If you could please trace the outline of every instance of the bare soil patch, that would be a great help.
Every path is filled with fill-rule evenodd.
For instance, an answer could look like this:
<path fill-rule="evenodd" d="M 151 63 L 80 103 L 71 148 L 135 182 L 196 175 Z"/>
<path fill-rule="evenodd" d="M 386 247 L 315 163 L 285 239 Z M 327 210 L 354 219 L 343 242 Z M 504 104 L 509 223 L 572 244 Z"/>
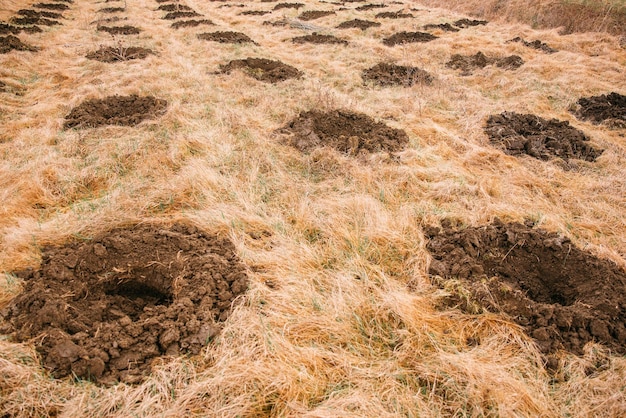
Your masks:
<path fill-rule="evenodd" d="M 96 99 L 88 100 L 73 109 L 65 118 L 64 128 L 85 127 L 96 127 L 106 125 L 135 126 L 144 120 L 156 117 L 164 113 L 168 103 L 164 100 L 155 98 L 151 96 L 140 96 L 136 95 L 126 96 L 120 96 L 116 95 L 101 99 Z"/>
<path fill-rule="evenodd" d="M 227 64 L 220 67 L 221 73 L 229 73 L 234 70 L 242 70 L 248 75 L 260 81 L 274 83 L 284 81 L 288 79 L 301 77 L 303 73 L 294 67 L 286 64 L 280 61 L 258 58 L 247 58 L 239 60 L 232 60 Z"/>
<path fill-rule="evenodd" d="M 573 158 L 593 162 L 602 154 L 603 150 L 595 148 L 588 144 L 589 138 L 581 131 L 569 125 L 569 121 L 560 121 L 556 119 L 547 120 L 533 114 L 520 114 L 513 112 L 505 112 L 499 115 L 492 115 L 486 121 L 485 132 L 495 146 L 502 149 L 506 154 L 517 156 L 525 154 L 541 160 L 547 160 L 557 157 L 566 160 Z"/>
<path fill-rule="evenodd" d="M 177 3 L 175 4 L 168 4 L 160 5 L 156 10 L 169 12 L 182 11 L 192 11 L 194 10 L 190 7 L 182 4 Z"/>
<path fill-rule="evenodd" d="M 408 13 L 403 13 L 400 11 L 396 11 L 398 12 L 382 12 L 375 15 L 376 18 L 386 18 L 393 19 L 410 18 L 414 17 L 412 14 Z"/>
<path fill-rule="evenodd" d="M 16 26 L 15 26 L 0 22 L 0 34 L 4 35 L 9 34 L 16 35 L 14 34 L 19 34 L 22 30 L 23 28 Z"/>
<path fill-rule="evenodd" d="M 522 58 L 516 55 L 505 57 L 488 57 L 480 51 L 474 55 L 468 55 L 454 54 L 446 64 L 448 68 L 460 70 L 462 75 L 468 75 L 472 74 L 473 70 L 483 68 L 489 65 L 495 65 L 500 68 L 513 70 L 518 68 L 525 63 Z"/>
<path fill-rule="evenodd" d="M 417 67 L 396 65 L 387 63 L 380 63 L 372 67 L 363 71 L 362 77 L 365 82 L 371 82 L 383 86 L 400 86 L 409 87 L 418 84 L 432 84 L 433 78 L 429 73 Z"/>
<path fill-rule="evenodd" d="M 340 29 L 357 28 L 363 30 L 363 31 L 371 27 L 380 27 L 382 23 L 370 21 L 357 19 L 352 20 L 343 22 L 336 27 Z"/>
<path fill-rule="evenodd" d="M 138 34 L 142 31 L 140 29 L 129 25 L 123 26 L 115 26 L 111 27 L 107 26 L 98 26 L 97 29 L 99 31 L 103 31 L 109 33 L 113 35 L 129 35 Z"/>
<path fill-rule="evenodd" d="M 121 7 L 109 7 L 98 10 L 98 12 L 103 13 L 114 13 L 121 12 L 125 11 L 125 8 Z"/>
<path fill-rule="evenodd" d="M 388 46 L 392 46 L 400 44 L 413 43 L 417 43 L 428 42 L 438 38 L 438 37 L 426 32 L 400 32 L 383 39 L 383 43 Z"/>
<path fill-rule="evenodd" d="M 48 26 L 61 25 L 61 23 L 55 20 L 45 18 L 41 17 L 35 17 L 29 16 L 27 17 L 13 17 L 9 20 L 11 24 L 18 25 L 41 25 Z"/>
<path fill-rule="evenodd" d="M 305 11 L 298 16 L 298 20 L 299 19 L 303 21 L 309 21 L 313 20 L 327 16 L 336 14 L 336 12 L 332 11 Z"/>
<path fill-rule="evenodd" d="M 484 25 L 488 24 L 488 21 L 482 20 L 478 20 L 463 18 L 465 19 L 461 19 L 454 22 L 454 26 L 456 26 L 460 28 L 464 28 L 476 26 Z"/>
<path fill-rule="evenodd" d="M 0 37 L 0 54 L 4 54 L 9 52 L 13 50 L 24 51 L 37 51 L 37 48 L 31 46 L 24 43 L 17 37 L 13 35 L 9 35 L 5 37 Z"/>
<path fill-rule="evenodd" d="M 381 4 L 368 4 L 357 7 L 356 8 L 355 10 L 360 11 L 365 11 L 379 8 L 383 8 L 388 7 L 384 4 L 380 3 Z"/>
<path fill-rule="evenodd" d="M 286 134 L 286 143 L 304 152 L 309 152 L 315 148 L 330 147 L 348 155 L 357 155 L 363 153 L 388 152 L 396 152 L 405 148 L 409 140 L 405 131 L 389 127 L 381 122 L 377 122 L 367 115 L 345 110 L 335 110 L 327 112 L 313 110 L 302 113 L 279 132 Z"/>
<path fill-rule="evenodd" d="M 626 128 L 626 96 L 620 94 L 615 92 L 586 98 L 580 98 L 577 102 L 571 109 L 572 113 L 579 119 L 592 122 L 596 124 L 603 123 L 613 127 Z"/>
<path fill-rule="evenodd" d="M 245 11 L 239 14 L 243 15 L 262 16 L 271 13 L 270 11 L 251 10 L 247 11 Z"/>
<path fill-rule="evenodd" d="M 446 288 L 453 289 L 449 279 L 456 279 L 460 281 L 448 302 L 471 311 L 488 310 L 507 314 L 533 337 L 544 353 L 552 353 L 561 348 L 580 355 L 586 342 L 593 341 L 602 343 L 618 353 L 626 353 L 626 273 L 611 261 L 601 259 L 576 247 L 569 239 L 558 234 L 518 223 L 505 224 L 496 219 L 493 225 L 458 229 L 447 226 L 442 230 L 431 228 L 427 233 L 430 237 L 427 247 L 434 258 L 428 272 L 443 279 L 436 282 Z"/>
<path fill-rule="evenodd" d="M 140 47 L 125 47 L 121 46 L 117 47 L 103 47 L 86 55 L 86 58 L 103 62 L 109 63 L 140 59 L 145 59 L 148 55 L 155 54 L 152 50 Z"/>
<path fill-rule="evenodd" d="M 55 19 L 62 19 L 63 15 L 59 13 L 44 11 L 39 11 L 27 9 L 20 9 L 16 14 L 21 16 L 39 18 L 44 17 L 42 18 Z"/>
<path fill-rule="evenodd" d="M 292 41 L 293 43 L 302 44 L 306 43 L 321 44 L 338 44 L 347 45 L 348 41 L 338 38 L 332 35 L 324 35 L 317 33 L 312 34 L 293 38 Z"/>
<path fill-rule="evenodd" d="M 41 9 L 56 10 L 60 10 L 62 11 L 70 9 L 68 8 L 70 7 L 65 4 L 59 3 L 38 3 L 31 6 L 33 7 Z"/>
<path fill-rule="evenodd" d="M 431 29 L 439 29 L 448 32 L 458 32 L 461 30 L 460 29 L 453 26 L 449 23 L 443 23 L 439 24 L 427 24 L 422 27 L 426 30 Z"/>
<path fill-rule="evenodd" d="M 245 267 L 238 261 L 233 244 L 228 240 L 202 232 L 191 226 L 176 224 L 171 227 L 155 225 L 141 225 L 107 232 L 88 240 L 44 249 L 39 269 L 17 272 L 25 281 L 24 289 L 2 313 L 11 333 L 16 340 L 33 342 L 41 356 L 42 364 L 56 379 L 71 375 L 105 384 L 118 382 L 137 383 L 150 372 L 151 363 L 155 358 L 165 355 L 197 354 L 219 331 L 219 321 L 227 320 L 232 302 L 248 288 Z"/>
<path fill-rule="evenodd" d="M 278 3 L 273 9 L 273 10 L 277 10 L 286 8 L 297 9 L 304 7 L 304 4 L 300 3 Z"/>
<path fill-rule="evenodd" d="M 165 20 L 172 20 L 186 18 L 192 18 L 202 16 L 202 15 L 194 11 L 178 11 L 176 12 L 170 12 L 166 14 L 163 18 Z"/>
<path fill-rule="evenodd" d="M 237 44 L 242 43 L 251 43 L 259 45 L 246 35 L 242 33 L 238 32 L 222 31 L 217 32 L 207 33 L 200 34 L 197 36 L 199 39 L 212 41 L 222 43 L 233 43 Z"/>
<path fill-rule="evenodd" d="M 549 54 L 553 53 L 558 52 L 557 50 L 552 48 L 539 40 L 531 41 L 526 41 L 520 37 L 516 37 L 506 42 L 509 43 L 515 42 L 522 43 L 524 46 L 535 49 L 540 50 Z"/>
<path fill-rule="evenodd" d="M 211 20 L 205 19 L 201 19 L 203 20 L 193 20 L 179 21 L 172 23 L 171 27 L 175 29 L 186 27 L 195 27 L 201 25 L 209 25 L 207 26 L 216 25 Z"/>

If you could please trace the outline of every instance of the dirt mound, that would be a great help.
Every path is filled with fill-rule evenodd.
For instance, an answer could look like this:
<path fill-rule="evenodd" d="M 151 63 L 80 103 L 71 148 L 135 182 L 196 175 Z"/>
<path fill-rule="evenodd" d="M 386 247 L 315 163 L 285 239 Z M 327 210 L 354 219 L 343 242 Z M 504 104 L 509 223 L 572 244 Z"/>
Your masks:
<path fill-rule="evenodd" d="M 382 4 L 368 4 L 361 6 L 355 8 L 355 10 L 360 11 L 366 11 L 379 8 L 383 8 L 387 7 L 386 5 L 381 3 Z"/>
<path fill-rule="evenodd" d="M 287 8 L 298 9 L 304 7 L 304 4 L 300 3 L 278 3 L 273 9 L 273 10 L 277 10 Z"/>
<path fill-rule="evenodd" d="M 125 11 L 125 8 L 121 7 L 110 7 L 106 8 L 103 8 L 98 10 L 98 12 L 103 13 L 114 13 L 121 12 Z"/>
<path fill-rule="evenodd" d="M 45 18 L 41 17 L 13 17 L 9 20 L 11 24 L 20 25 L 33 25 L 37 24 L 47 26 L 61 25 L 61 23 L 55 20 Z"/>
<path fill-rule="evenodd" d="M 249 11 L 245 11 L 239 14 L 243 15 L 262 16 L 271 13 L 270 11 L 251 10 Z"/>
<path fill-rule="evenodd" d="M 175 29 L 181 28 L 184 27 L 195 27 L 201 25 L 216 25 L 211 20 L 205 19 L 201 19 L 203 20 L 192 20 L 180 21 L 172 23 L 171 27 Z"/>
<path fill-rule="evenodd" d="M 370 21 L 357 19 L 352 20 L 343 22 L 336 27 L 340 29 L 357 28 L 363 30 L 365 30 L 371 27 L 380 27 L 382 23 Z"/>
<path fill-rule="evenodd" d="M 443 23 L 439 24 L 427 24 L 422 27 L 426 30 L 431 29 L 438 29 L 449 32 L 458 32 L 461 30 L 448 23 Z"/>
<path fill-rule="evenodd" d="M 103 62 L 109 63 L 132 60 L 145 58 L 149 55 L 154 53 L 152 50 L 140 47 L 125 47 L 121 46 L 115 47 L 106 47 L 102 46 L 99 50 L 91 52 L 85 56 L 86 58 Z"/>
<path fill-rule="evenodd" d="M 375 15 L 376 18 L 384 18 L 395 19 L 406 18 L 410 18 L 414 17 L 412 14 L 408 13 L 403 13 L 400 11 L 396 11 L 398 12 L 382 12 Z"/>
<path fill-rule="evenodd" d="M 520 37 L 516 37 L 506 42 L 507 43 L 514 43 L 512 42 L 522 43 L 524 46 L 535 49 L 540 50 L 549 54 L 555 53 L 559 51 L 552 48 L 547 45 L 539 40 L 531 41 L 532 42 L 526 41 Z"/>
<path fill-rule="evenodd" d="M 21 29 L 23 28 L 15 26 L 0 22 L 0 34 L 12 34 L 14 35 L 19 33 L 23 30 Z"/>
<path fill-rule="evenodd" d="M 591 122 L 596 124 L 603 123 L 616 127 L 626 128 L 626 96 L 613 92 L 608 94 L 579 99 L 576 104 L 571 109 L 577 118 Z"/>
<path fill-rule="evenodd" d="M 18 38 L 12 35 L 9 35 L 5 37 L 0 37 L 0 54 L 4 54 L 10 52 L 11 50 L 26 51 L 35 51 L 38 49 L 24 43 Z"/>
<path fill-rule="evenodd" d="M 170 228 L 154 225 L 142 225 L 101 234 L 87 241 L 75 242 L 63 246 L 44 249 L 40 269 L 17 272 L 18 276 L 26 279 L 24 289 L 1 314 L 10 326 L 2 332 L 11 332 L 17 341 L 33 341 L 41 357 L 43 365 L 54 377 L 61 378 L 69 375 L 106 384 L 118 382 L 137 383 L 150 372 L 150 363 L 154 358 L 165 355 L 196 354 L 219 330 L 218 322 L 227 318 L 234 299 L 247 289 L 247 278 L 244 266 L 238 261 L 232 242 L 202 232 L 191 226 L 176 224 Z"/>
<path fill-rule="evenodd" d="M 194 10 L 190 7 L 182 4 L 177 3 L 175 4 L 170 4 L 160 5 L 156 10 L 169 12 L 184 11 L 192 11 Z"/>
<path fill-rule="evenodd" d="M 457 230 L 447 225 L 442 232 L 435 227 L 427 231 L 431 238 L 427 246 L 434 259 L 429 268 L 430 275 L 443 277 L 439 284 L 449 289 L 457 287 L 452 296 L 452 302 L 466 309 L 479 311 L 481 306 L 491 311 L 506 313 L 535 339 L 544 353 L 551 353 L 559 349 L 565 349 L 581 355 L 584 344 L 593 340 L 604 344 L 619 353 L 626 353 L 626 273 L 610 261 L 600 259 L 578 248 L 568 239 L 557 234 L 517 223 L 504 224 L 497 219 L 493 225 Z M 448 279 L 458 279 L 460 283 L 450 283 Z"/>
<path fill-rule="evenodd" d="M 393 46 L 399 44 L 428 42 L 438 38 L 438 37 L 433 35 L 429 33 L 421 32 L 400 32 L 383 39 L 383 43 L 388 46 Z"/>
<path fill-rule="evenodd" d="M 51 19 L 62 19 L 63 15 L 59 13 L 44 11 L 38 11 L 27 9 L 21 9 L 15 14 L 22 16 L 29 17 L 42 18 L 40 17 Z"/>
<path fill-rule="evenodd" d="M 427 72 L 417 67 L 403 66 L 385 63 L 380 63 L 372 67 L 363 71 L 362 77 L 365 82 L 371 82 L 383 86 L 403 86 L 408 87 L 417 84 L 431 84 L 434 78 Z"/>
<path fill-rule="evenodd" d="M 229 73 L 233 70 L 240 69 L 250 76 L 258 80 L 271 83 L 275 83 L 292 78 L 299 78 L 304 74 L 295 68 L 279 61 L 257 58 L 247 58 L 240 60 L 235 60 L 231 61 L 227 64 L 220 67 L 222 73 Z"/>
<path fill-rule="evenodd" d="M 525 63 L 522 58 L 516 55 L 512 55 L 507 57 L 489 57 L 481 52 L 479 52 L 474 55 L 467 56 L 458 54 L 454 54 L 446 64 L 447 68 L 460 69 L 462 75 L 468 75 L 472 74 L 473 70 L 483 68 L 489 65 L 495 65 L 500 68 L 507 69 L 516 69 Z"/>
<path fill-rule="evenodd" d="M 127 96 L 119 96 L 115 95 L 102 99 L 96 99 L 88 100 L 73 109 L 66 117 L 64 128 L 83 127 L 95 127 L 107 125 L 134 126 L 146 119 L 153 118 L 164 113 L 168 103 L 165 100 L 157 99 L 151 96 L 139 96 L 135 95 Z"/>
<path fill-rule="evenodd" d="M 63 10 L 68 10 L 69 8 L 70 7 L 65 4 L 59 3 L 38 3 L 31 6 L 33 7 L 41 9 L 56 10 L 60 10 L 65 11 Z"/>
<path fill-rule="evenodd" d="M 336 12 L 332 11 L 306 11 L 304 12 L 298 16 L 298 20 L 299 19 L 303 21 L 308 21 L 317 19 L 323 17 L 336 14 Z"/>
<path fill-rule="evenodd" d="M 338 44 L 347 45 L 348 43 L 347 41 L 336 37 L 332 35 L 324 35 L 317 33 L 312 34 L 293 38 L 291 42 L 301 44 L 305 43 L 324 44 Z"/>
<path fill-rule="evenodd" d="M 488 21 L 482 20 L 476 20 L 464 18 L 465 19 L 461 19 L 454 22 L 454 26 L 461 27 L 459 28 L 464 28 L 488 24 Z"/>
<path fill-rule="evenodd" d="M 507 154 L 517 156 L 526 154 L 538 159 L 547 160 L 556 157 L 566 160 L 573 158 L 593 162 L 602 154 L 603 150 L 594 148 L 588 144 L 589 138 L 581 131 L 569 125 L 569 121 L 560 121 L 556 119 L 547 120 L 532 114 L 520 114 L 513 112 L 505 112 L 499 115 L 493 115 L 488 118 L 485 128 L 485 132 L 493 144 L 502 149 Z"/>
<path fill-rule="evenodd" d="M 176 12 L 171 12 L 166 14 L 162 19 L 167 20 L 172 20 L 186 18 L 190 18 L 202 16 L 202 15 L 194 11 L 178 11 Z"/>
<path fill-rule="evenodd" d="M 343 110 L 336 110 L 328 112 L 323 112 L 312 110 L 301 114 L 287 125 L 280 132 L 287 135 L 287 143 L 304 152 L 308 152 L 318 147 L 330 147 L 349 155 L 357 155 L 361 153 L 388 152 L 393 152 L 401 150 L 408 144 L 408 136 L 403 130 L 395 129 L 375 120 L 364 114 Z"/>
<path fill-rule="evenodd" d="M 242 43 L 251 43 L 259 45 L 246 35 L 242 33 L 238 32 L 222 31 L 217 31 L 219 32 L 205 33 L 197 35 L 198 39 L 213 41 L 221 43 L 233 43 L 237 44 Z"/>
<path fill-rule="evenodd" d="M 129 35 L 138 34 L 142 31 L 140 29 L 129 25 L 123 26 L 115 26 L 111 27 L 107 26 L 98 26 L 97 29 L 99 31 L 103 31 L 109 33 L 113 35 Z"/>

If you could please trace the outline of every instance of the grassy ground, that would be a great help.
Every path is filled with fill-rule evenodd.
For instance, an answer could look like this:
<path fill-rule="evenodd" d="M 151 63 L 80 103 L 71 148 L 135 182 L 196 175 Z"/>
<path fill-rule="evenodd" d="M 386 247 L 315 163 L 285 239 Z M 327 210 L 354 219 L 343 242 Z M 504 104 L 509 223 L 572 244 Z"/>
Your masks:
<path fill-rule="evenodd" d="M 227 322 L 222 333 L 200 356 L 159 360 L 151 377 L 139 386 L 98 387 L 90 383 L 53 380 L 39 365 L 33 347 L 0 338 L 0 416 L 358 416 L 369 417 L 422 416 L 625 416 L 626 361 L 591 343 L 581 358 L 563 352 L 557 376 L 548 375 L 533 341 L 507 319 L 493 314 L 472 315 L 435 308 L 442 293 L 431 285 L 425 272 L 429 262 L 422 228 L 450 217 L 465 225 L 482 225 L 497 216 L 504 220 L 534 219 L 542 227 L 563 233 L 583 248 L 626 267 L 626 223 L 624 219 L 626 141 L 623 132 L 578 121 L 567 110 L 579 97 L 626 90 L 626 53 L 615 36 L 604 33 L 559 34 L 556 29 L 536 30 L 521 24 L 494 23 L 453 33 L 436 33 L 442 37 L 430 43 L 385 47 L 380 40 L 392 33 L 464 17 L 438 7 L 408 20 L 384 20 L 380 29 L 328 31 L 351 41 L 349 46 L 292 45 L 288 40 L 305 32 L 288 27 L 263 26 L 261 22 L 299 14 L 290 8 L 264 16 L 238 16 L 242 8 L 219 8 L 225 3 L 187 0 L 186 4 L 218 24 L 214 27 L 172 30 L 153 0 L 129 0 L 123 16 L 144 31 L 134 37 L 112 37 L 96 30 L 92 22 L 104 16 L 96 11 L 123 3 L 74 2 L 63 25 L 19 38 L 43 49 L 39 53 L 15 52 L 0 56 L 0 79 L 22 93 L 0 95 L 0 272 L 38 265 L 41 247 L 135 221 L 182 219 L 231 237 L 250 272 L 250 291 Z M 324 149 L 305 155 L 280 143 L 273 133 L 303 110 L 340 107 L 366 113 L 409 133 L 410 145 L 395 162 L 379 155 L 359 160 Z M 593 145 L 607 149 L 597 163 L 581 163 L 573 170 L 563 170 L 558 164 L 510 157 L 492 148 L 482 129 L 486 116 L 507 110 L 567 120 L 593 138 Z M 136 126 L 63 131 L 63 117 L 84 99 L 131 93 L 154 95 L 170 102 L 165 116 Z M 381 88 L 363 85 L 359 72 L 383 60 L 419 66 L 437 77 L 432 86 Z M 278 59 L 305 72 L 304 78 L 273 85 L 258 82 L 239 72 L 216 76 L 220 64 L 248 56 Z M 489 67 L 464 78 L 444 65 L 453 53 L 521 54 L 527 63 L 515 72 Z M 100 46 L 121 43 L 158 51 L 144 60 L 106 64 L 82 58 Z M 246 33 L 260 45 L 217 44 L 196 39 L 196 33 L 231 29 Z M 372 18 L 376 12 L 346 11 L 310 22 L 329 29 L 351 18 Z M 504 41 L 519 36 L 542 40 L 561 52 L 550 55 Z M 19 292 L 20 282 L 8 273 L 0 277 L 0 308 Z M 28 3 L 12 0 L 0 12 L 3 20 Z M 306 10 L 328 10 L 331 4 L 305 0 Z M 273 3 L 251 2 L 248 9 L 272 10 Z M 406 1 L 406 8 L 424 6 Z"/>

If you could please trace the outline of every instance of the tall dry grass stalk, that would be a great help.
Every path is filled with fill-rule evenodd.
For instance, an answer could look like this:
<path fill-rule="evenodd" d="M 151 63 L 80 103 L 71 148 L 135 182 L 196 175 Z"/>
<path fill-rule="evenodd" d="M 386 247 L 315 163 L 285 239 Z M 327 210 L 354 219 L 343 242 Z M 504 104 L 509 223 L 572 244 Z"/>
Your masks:
<path fill-rule="evenodd" d="M 217 8 L 224 3 L 187 0 L 186 4 L 215 22 L 217 27 L 171 30 L 152 0 L 128 1 L 127 21 L 144 31 L 121 41 L 158 52 L 144 60 L 105 64 L 83 58 L 88 51 L 119 42 L 91 25 L 101 4 L 75 1 L 63 26 L 20 37 L 43 48 L 40 53 L 14 52 L 0 57 L 0 79 L 22 84 L 24 96 L 0 96 L 0 272 L 38 265 L 41 248 L 129 223 L 178 218 L 231 237 L 250 272 L 250 290 L 228 320 L 221 335 L 198 357 L 161 359 L 150 378 L 138 386 L 97 387 L 89 382 L 54 381 L 41 369 L 31 346 L 0 340 L 0 416 L 306 416 L 310 417 L 491 416 L 622 416 L 626 408 L 624 359 L 592 345 L 582 358 L 563 353 L 557 378 L 547 374 L 533 341 L 507 319 L 493 314 L 473 315 L 436 307 L 442 292 L 430 285 L 426 272 L 429 260 L 422 228 L 450 217 L 465 225 L 481 225 L 497 217 L 518 221 L 529 217 L 543 227 L 566 234 L 578 245 L 626 267 L 626 224 L 624 220 L 626 141 L 620 132 L 578 121 L 566 109 L 580 97 L 626 89 L 626 54 L 609 34 L 559 35 L 556 30 L 536 31 L 521 25 L 495 24 L 442 35 L 434 42 L 387 48 L 380 39 L 393 33 L 462 17 L 440 9 L 415 14 L 415 20 L 387 21 L 378 29 L 334 31 L 333 26 L 356 17 L 372 19 L 376 12 L 345 11 L 314 21 L 352 42 L 347 46 L 293 45 L 287 40 L 304 32 L 287 27 L 264 26 L 261 22 L 299 14 L 289 9 L 264 16 L 239 16 L 240 8 Z M 395 160 L 376 155 L 361 161 L 324 149 L 305 155 L 278 142 L 273 132 L 303 110 L 338 107 L 364 112 L 408 132 L 411 145 Z M 510 157 L 492 148 L 481 130 L 486 116 L 507 110 L 565 119 L 592 136 L 594 145 L 607 149 L 599 160 L 564 171 L 558 164 Z M 83 99 L 133 93 L 154 95 L 169 101 L 168 113 L 135 127 L 62 130 L 63 117 Z M 247 56 L 278 59 L 305 72 L 304 78 L 270 86 L 238 73 L 215 75 L 220 64 Z M 435 76 L 434 85 L 408 88 L 380 88 L 363 85 L 359 72 L 381 61 L 420 66 Z M 464 78 L 444 65 L 453 53 L 522 55 L 527 63 L 515 72 L 488 67 Z M 198 40 L 197 32 L 232 29 L 246 33 L 260 45 L 225 45 Z M 561 52 L 549 55 L 504 41 L 517 36 L 541 39 Z M 0 308 L 19 292 L 20 284 L 13 275 L 0 275 Z M 272 4 L 257 2 L 249 8 L 270 10 Z M 307 1 L 307 10 L 322 9 L 317 2 Z"/>

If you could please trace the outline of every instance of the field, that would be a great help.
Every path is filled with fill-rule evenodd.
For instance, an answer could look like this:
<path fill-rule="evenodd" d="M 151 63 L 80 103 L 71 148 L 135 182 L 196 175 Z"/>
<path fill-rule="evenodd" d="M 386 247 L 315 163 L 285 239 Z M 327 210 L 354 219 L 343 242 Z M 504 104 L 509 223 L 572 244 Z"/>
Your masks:
<path fill-rule="evenodd" d="M 73 0 L 3 0 L 0 11 L 0 417 L 68 416 L 371 417 L 620 417 L 626 415 L 626 26 L 624 2 L 542 1 L 526 2 L 388 1 Z"/>

